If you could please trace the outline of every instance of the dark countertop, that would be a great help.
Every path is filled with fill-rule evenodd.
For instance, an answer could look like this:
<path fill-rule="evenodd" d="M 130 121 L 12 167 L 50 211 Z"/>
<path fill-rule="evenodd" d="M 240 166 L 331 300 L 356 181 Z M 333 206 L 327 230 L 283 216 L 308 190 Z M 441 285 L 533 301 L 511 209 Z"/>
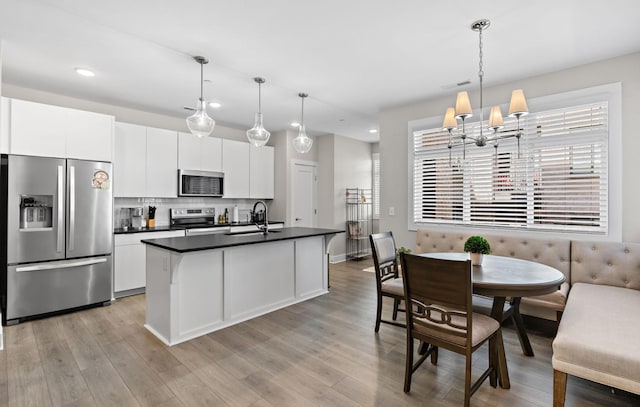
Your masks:
<path fill-rule="evenodd" d="M 180 253 L 196 251 L 216 249 L 220 248 L 286 240 L 308 237 L 344 233 L 344 230 L 293 227 L 289 228 L 276 229 L 267 235 L 259 234 L 237 234 L 231 235 L 221 234 L 201 235 L 193 236 L 142 240 L 143 243 L 164 249 Z"/>
<path fill-rule="evenodd" d="M 134 233 L 157 232 L 180 230 L 184 230 L 189 228 L 183 225 L 179 226 L 175 226 L 165 225 L 163 226 L 158 226 L 150 228 L 145 227 L 136 229 L 132 228 L 125 230 L 121 228 L 114 228 L 114 234 L 127 234 Z M 205 226 L 210 228 L 219 227 L 249 226 L 255 225 L 254 223 L 248 222 L 240 222 L 236 223 L 228 223 L 211 225 Z M 269 221 L 269 224 L 283 224 L 283 221 Z"/>

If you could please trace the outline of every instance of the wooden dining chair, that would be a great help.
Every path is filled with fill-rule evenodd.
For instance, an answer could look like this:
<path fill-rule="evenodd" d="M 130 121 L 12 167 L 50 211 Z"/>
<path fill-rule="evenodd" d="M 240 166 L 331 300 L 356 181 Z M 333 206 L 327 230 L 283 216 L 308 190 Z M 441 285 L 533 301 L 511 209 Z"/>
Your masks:
<path fill-rule="evenodd" d="M 502 335 L 500 324 L 492 318 L 472 311 L 472 266 L 469 260 L 461 261 L 437 259 L 401 253 L 401 261 L 403 273 L 405 296 L 407 342 L 404 391 L 410 392 L 412 375 L 430 354 L 440 348 L 446 349 L 464 355 L 466 359 L 464 401 L 464 407 L 469 406 L 471 396 L 489 376 L 491 387 L 496 387 L 499 378 L 505 373 L 506 365 Z M 489 341 L 489 366 L 472 385 L 471 383 L 472 361 L 472 353 L 487 341 Z M 429 344 L 426 351 L 414 364 L 414 339 Z M 432 364 L 438 363 L 432 358 Z"/>
<path fill-rule="evenodd" d="M 399 308 L 401 303 L 404 299 L 404 292 L 403 281 L 398 272 L 398 261 L 396 255 L 396 247 L 392 232 L 383 232 L 385 233 L 372 234 L 369 236 L 375 269 L 377 294 L 377 307 L 375 329 L 376 334 L 379 330 L 380 324 L 382 322 L 396 326 L 405 327 L 405 325 L 396 321 L 398 312 L 404 310 Z M 393 299 L 393 309 L 392 320 L 386 320 L 382 319 L 382 307 L 384 296 Z"/>

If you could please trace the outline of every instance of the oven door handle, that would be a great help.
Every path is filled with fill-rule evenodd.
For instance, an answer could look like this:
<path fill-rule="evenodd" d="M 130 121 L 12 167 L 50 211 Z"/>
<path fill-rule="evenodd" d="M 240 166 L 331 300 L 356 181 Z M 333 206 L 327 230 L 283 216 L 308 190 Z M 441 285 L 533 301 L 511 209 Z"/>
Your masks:
<path fill-rule="evenodd" d="M 219 234 L 228 233 L 232 230 L 231 229 L 230 227 L 217 227 L 213 228 L 197 228 L 187 229 L 186 231 L 186 235 L 189 236 L 199 235 L 212 234 Z"/>

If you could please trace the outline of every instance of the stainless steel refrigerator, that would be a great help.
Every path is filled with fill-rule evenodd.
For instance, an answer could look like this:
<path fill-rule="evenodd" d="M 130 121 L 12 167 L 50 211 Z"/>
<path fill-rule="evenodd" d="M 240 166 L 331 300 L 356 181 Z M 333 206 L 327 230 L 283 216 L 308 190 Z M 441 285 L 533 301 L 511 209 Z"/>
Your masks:
<path fill-rule="evenodd" d="M 0 186 L 2 194 L 0 201 L 0 249 L 4 260 L 0 274 L 2 289 L 1 295 L 2 321 L 4 325 L 17 323 L 26 318 L 92 305 L 110 303 L 112 291 L 112 262 L 113 194 L 111 186 L 112 164 L 104 162 L 11 155 L 2 155 L 0 163 Z"/>

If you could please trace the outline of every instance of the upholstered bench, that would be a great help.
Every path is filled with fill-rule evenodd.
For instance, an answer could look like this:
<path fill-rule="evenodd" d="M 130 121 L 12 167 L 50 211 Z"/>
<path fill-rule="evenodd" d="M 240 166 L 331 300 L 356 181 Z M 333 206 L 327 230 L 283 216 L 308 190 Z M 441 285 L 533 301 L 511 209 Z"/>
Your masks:
<path fill-rule="evenodd" d="M 576 376 L 634 393 L 640 394 L 640 300 L 640 243 L 585 242 L 573 241 L 571 249 L 571 289 L 557 335 L 553 342 L 554 396 L 554 406 L 563 406 L 566 386 L 567 374 Z"/>

